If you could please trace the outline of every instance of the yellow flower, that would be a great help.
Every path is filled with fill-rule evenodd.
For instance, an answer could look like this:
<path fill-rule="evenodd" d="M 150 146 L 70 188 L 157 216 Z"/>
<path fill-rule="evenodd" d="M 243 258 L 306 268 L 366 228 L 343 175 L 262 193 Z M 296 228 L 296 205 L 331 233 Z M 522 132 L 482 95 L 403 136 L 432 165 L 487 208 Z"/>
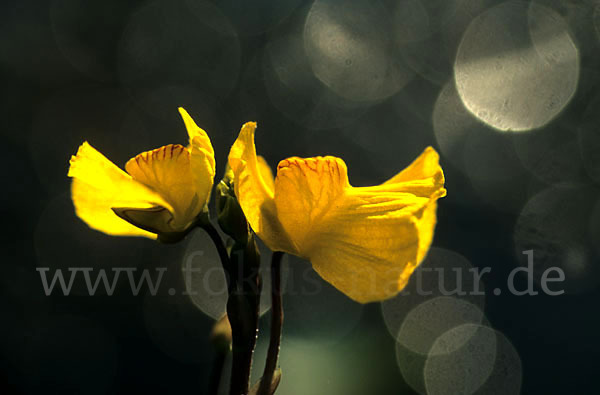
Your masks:
<path fill-rule="evenodd" d="M 125 166 L 126 173 L 86 142 L 80 146 L 76 155 L 71 158 L 68 176 L 73 178 L 71 194 L 77 215 L 92 228 L 110 235 L 123 236 L 142 236 L 154 239 L 159 238 L 166 241 L 175 239 L 189 228 L 206 208 L 212 188 L 215 171 L 214 153 L 210 140 L 205 131 L 198 127 L 189 115 L 183 108 L 178 108 L 189 134 L 189 143 L 187 147 L 177 144 L 172 144 L 150 151 L 144 152 L 129 160 Z"/>
<path fill-rule="evenodd" d="M 321 277 L 354 300 L 363 303 L 385 299 L 393 296 L 403 289 L 412 273 L 426 255 L 432 241 L 436 220 L 437 199 L 446 195 L 443 172 L 438 162 L 439 156 L 430 146 L 408 167 L 383 184 L 371 187 L 352 187 L 349 183 L 346 164 L 339 158 L 328 156 L 303 159 L 294 157 L 283 160 L 279 163 L 275 180 L 269 167 L 262 157 L 256 155 L 254 140 L 255 123 L 249 122 L 244 125 L 229 154 L 229 164 L 234 173 L 235 193 L 251 227 L 272 250 L 282 251 L 308 259 Z"/>

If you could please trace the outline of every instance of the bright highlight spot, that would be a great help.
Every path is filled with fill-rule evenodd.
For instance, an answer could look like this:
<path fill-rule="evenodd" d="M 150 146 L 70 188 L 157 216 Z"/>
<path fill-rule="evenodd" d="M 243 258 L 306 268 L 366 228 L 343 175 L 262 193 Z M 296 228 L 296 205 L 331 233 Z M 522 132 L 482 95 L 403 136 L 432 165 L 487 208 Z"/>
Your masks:
<path fill-rule="evenodd" d="M 557 13 L 543 6 L 515 1 L 510 1 L 490 9 L 473 20 L 464 35 L 456 57 L 454 72 L 458 92 L 467 109 L 483 122 L 498 130 L 521 132 L 544 126 L 562 111 L 574 95 L 579 77 L 579 53 L 569 33 L 567 25 Z"/>
<path fill-rule="evenodd" d="M 510 212 L 521 207 L 523 201 L 526 197 L 526 185 L 529 181 L 530 176 L 522 165 L 516 152 L 513 140 L 514 135 L 503 133 L 498 133 L 489 126 L 481 122 L 466 109 L 458 94 L 454 83 L 450 80 L 442 89 L 435 103 L 433 114 L 433 122 L 435 138 L 445 159 L 449 161 L 469 177 L 471 184 L 476 191 L 480 198 L 500 210 Z"/>

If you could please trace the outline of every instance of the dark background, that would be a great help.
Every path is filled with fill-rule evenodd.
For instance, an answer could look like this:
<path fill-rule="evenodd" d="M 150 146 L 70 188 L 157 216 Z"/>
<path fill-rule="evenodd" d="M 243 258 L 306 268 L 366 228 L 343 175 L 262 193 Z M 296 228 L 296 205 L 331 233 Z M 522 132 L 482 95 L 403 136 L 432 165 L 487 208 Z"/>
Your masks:
<path fill-rule="evenodd" d="M 230 146 L 244 121 L 258 121 L 257 148 L 273 167 L 287 156 L 337 155 L 346 161 L 353 186 L 375 185 L 398 173 L 429 144 L 439 150 L 449 195 L 440 201 L 434 249 L 424 266 L 492 268 L 484 277 L 486 297 L 466 297 L 476 310 L 453 301 L 410 316 L 414 332 L 397 333 L 408 312 L 425 300 L 398 298 L 382 304 L 357 305 L 318 278 L 307 262 L 287 258 L 284 338 L 281 357 L 283 379 L 279 394 L 408 394 L 428 388 L 430 393 L 455 393 L 462 373 L 479 383 L 465 393 L 496 394 L 538 394 L 593 393 L 600 354 L 598 304 L 600 300 L 598 183 L 600 179 L 598 99 L 599 65 L 598 1 L 549 0 L 504 4 L 492 1 L 317 1 L 143 1 L 3 1 L 0 7 L 0 129 L 2 133 L 2 263 L 0 267 L 0 393 L 205 393 L 214 353 L 208 337 L 214 318 L 222 309 L 222 297 L 187 297 L 180 267 L 193 251 L 207 251 L 195 264 L 205 268 L 217 263 L 204 235 L 195 233 L 179 244 L 166 246 L 147 240 L 110 237 L 87 228 L 74 214 L 69 195 L 68 160 L 85 139 L 119 166 L 137 153 L 171 143 L 185 144 L 187 137 L 176 108 L 183 105 L 213 140 L 220 179 Z M 132 294 L 125 279 L 118 282 L 114 295 L 86 295 L 85 282 L 77 279 L 70 295 L 45 295 L 37 268 L 55 269 L 134 267 L 141 269 L 168 268 L 157 296 Z M 409 352 L 420 335 L 434 339 L 450 328 L 448 322 L 472 322 L 466 311 L 484 311 L 475 321 L 493 329 L 472 340 L 478 345 L 449 358 L 446 365 L 458 368 L 438 372 L 433 361 L 423 371 L 426 357 Z M 525 250 L 534 249 L 534 290 L 545 268 L 560 267 L 566 279 L 551 286 L 566 290 L 563 295 L 512 296 L 506 284 L 511 270 L 526 263 Z M 254 377 L 259 378 L 264 358 L 269 313 L 262 320 Z M 514 107 L 498 108 L 493 100 L 499 96 L 518 102 Z M 454 79 L 479 87 L 458 94 Z M 521 273 L 514 282 L 518 290 L 527 288 L 529 280 Z M 485 352 L 489 348 L 497 354 L 487 370 Z M 487 106 L 487 113 L 468 110 L 469 104 Z M 198 274 L 193 285 L 200 287 L 204 278 Z M 494 58 L 504 69 L 487 65 Z"/>

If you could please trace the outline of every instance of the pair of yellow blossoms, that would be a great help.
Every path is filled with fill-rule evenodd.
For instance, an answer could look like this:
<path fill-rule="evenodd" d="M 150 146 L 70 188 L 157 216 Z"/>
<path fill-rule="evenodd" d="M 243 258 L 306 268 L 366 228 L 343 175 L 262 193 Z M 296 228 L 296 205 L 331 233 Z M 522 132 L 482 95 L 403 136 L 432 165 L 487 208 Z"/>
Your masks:
<path fill-rule="evenodd" d="M 245 124 L 230 151 L 228 161 L 233 174 L 235 194 L 250 226 L 269 248 L 306 258 L 323 278 L 354 300 L 364 303 L 389 298 L 403 289 L 412 273 L 425 256 L 432 241 L 436 220 L 436 200 L 445 195 L 443 172 L 438 162 L 438 154 L 430 146 L 408 167 L 381 185 L 369 187 L 352 187 L 349 183 L 346 166 L 343 160 L 329 156 L 304 159 L 293 157 L 280 161 L 275 179 L 266 161 L 256 154 L 254 140 L 255 122 Z M 125 164 L 125 173 L 85 141 L 70 162 L 69 176 L 73 178 L 72 197 L 77 215 L 92 228 L 111 235 L 156 237 L 160 234 L 178 233 L 188 229 L 202 212 L 207 210 L 215 174 L 214 152 L 208 134 L 198 127 L 186 111 L 179 108 L 189 135 L 189 146 L 170 145 L 139 154 Z"/>

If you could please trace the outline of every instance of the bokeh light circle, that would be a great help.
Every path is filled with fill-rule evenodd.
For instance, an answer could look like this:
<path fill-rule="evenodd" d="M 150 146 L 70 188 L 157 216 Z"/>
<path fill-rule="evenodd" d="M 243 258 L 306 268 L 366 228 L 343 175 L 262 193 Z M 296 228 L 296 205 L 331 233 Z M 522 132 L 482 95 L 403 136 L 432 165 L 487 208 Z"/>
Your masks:
<path fill-rule="evenodd" d="M 208 235 L 205 232 L 199 231 L 192 234 L 186 248 L 182 262 L 181 269 L 184 281 L 185 289 L 193 303 L 197 307 L 208 316 L 216 320 L 220 318 L 226 311 L 226 305 L 228 297 L 227 281 L 217 252 Z"/>
<path fill-rule="evenodd" d="M 543 6 L 517 1 L 509 1 L 487 10 L 473 20 L 464 35 L 455 60 L 454 74 L 459 95 L 469 111 L 485 123 L 498 130 L 521 132 L 544 126 L 559 114 L 567 105 L 575 93 L 579 76 L 579 53 L 565 22 L 556 12 Z"/>
<path fill-rule="evenodd" d="M 529 133 L 517 134 L 512 136 L 516 152 L 523 166 L 532 174 L 540 180 L 548 184 L 582 184 L 587 182 L 582 154 L 580 148 L 580 141 L 578 131 L 568 123 L 558 120 L 552 124 L 542 129 L 533 131 Z"/>
<path fill-rule="evenodd" d="M 397 92 L 413 77 L 414 73 L 402 61 L 401 57 L 390 36 L 391 22 L 388 11 L 378 1 L 366 2 L 358 0 L 318 0 L 313 3 L 307 17 L 304 30 L 304 46 L 312 69 L 316 77 L 337 94 L 348 99 L 358 101 L 375 101 L 387 98 Z"/>
<path fill-rule="evenodd" d="M 593 15 L 593 19 L 596 35 L 597 33 L 597 39 L 600 40 L 600 3 L 598 3 L 594 6 Z"/>
<path fill-rule="evenodd" d="M 396 39 L 401 43 L 405 43 L 423 40 L 440 29 L 444 27 L 454 18 L 457 11 L 466 0 L 399 0 L 394 11 L 393 17 L 396 22 L 395 27 Z"/>
<path fill-rule="evenodd" d="M 583 164 L 587 175 L 595 181 L 600 183 L 600 156 L 597 154 L 600 149 L 600 129 L 598 126 L 600 122 L 600 114 L 598 110 L 600 107 L 600 94 L 596 94 L 589 102 L 585 111 L 579 127 L 579 145 L 581 157 L 580 160 Z"/>
<path fill-rule="evenodd" d="M 432 117 L 433 126 L 435 138 L 443 157 L 455 166 L 464 171 L 465 168 L 463 159 L 466 139 L 473 130 L 478 130 L 482 129 L 482 125 L 467 111 L 459 96 L 453 80 L 445 84 L 439 93 L 435 102 Z"/>
<path fill-rule="evenodd" d="M 240 35 L 256 35 L 272 29 L 279 24 L 284 22 L 296 8 L 300 6 L 302 2 L 301 0 L 283 0 L 275 2 L 268 0 L 257 0 L 250 2 L 242 2 L 235 0 L 220 0 L 218 4 L 219 9 L 232 21 Z M 192 3 L 196 0 L 185 0 Z"/>
<path fill-rule="evenodd" d="M 504 334 L 496 331 L 496 359 L 493 370 L 483 385 L 477 390 L 476 394 L 487 395 L 517 395 L 521 394 L 521 390 L 523 371 L 522 363 L 519 355 L 515 347 Z"/>
<path fill-rule="evenodd" d="M 590 217 L 598 194 L 591 188 L 559 186 L 548 188 L 533 196 L 522 209 L 516 224 L 514 233 L 515 251 L 518 260 L 525 270 L 529 265 L 531 273 L 520 273 L 530 275 L 537 284 L 541 284 L 545 272 L 552 270 L 547 276 L 555 279 L 559 275 L 553 271 L 557 269 L 564 273 L 564 280 L 546 284 L 552 292 L 564 291 L 568 293 L 578 293 L 588 291 L 596 286 L 600 280 L 600 268 L 594 256 L 593 248 L 587 240 L 590 227 Z M 523 253 L 532 250 L 533 257 Z"/>
<path fill-rule="evenodd" d="M 499 133 L 479 120 L 468 111 L 459 96 L 454 81 L 449 81 L 444 86 L 438 96 L 434 106 L 433 115 L 433 125 L 435 138 L 442 154 L 442 158 L 455 166 L 469 177 L 471 184 L 479 196 L 499 210 L 511 212 L 521 207 L 527 195 L 527 187 L 531 177 L 521 163 L 512 140 L 512 135 Z M 452 187 L 452 179 L 448 179 L 448 188 Z"/>
<path fill-rule="evenodd" d="M 420 354 L 412 351 L 401 344 L 397 342 L 396 345 L 396 361 L 401 374 L 405 382 L 415 391 L 420 394 L 425 395 L 426 393 L 425 383 L 423 374 L 425 363 L 427 359 L 427 355 Z"/>
<path fill-rule="evenodd" d="M 203 231 L 195 231 L 189 238 L 181 264 L 181 272 L 185 291 L 195 306 L 208 316 L 216 320 L 225 314 L 228 297 L 228 290 L 226 277 L 217 251 L 210 237 Z M 261 256 L 261 265 L 259 273 L 262 281 L 260 304 L 260 314 L 264 314 L 270 309 L 271 303 L 270 292 L 271 288 L 270 267 L 271 252 L 263 243 L 258 243 Z M 281 281 L 283 288 L 287 282 L 287 259 L 284 255 L 282 262 Z"/>
<path fill-rule="evenodd" d="M 450 329 L 465 324 L 480 324 L 484 317 L 483 312 L 476 306 L 472 304 L 456 298 L 446 297 L 439 297 L 423 303 L 414 308 L 407 316 L 402 325 L 397 337 L 397 341 L 405 347 L 416 353 L 434 355 L 445 350 L 434 350 L 432 347 L 437 338 Z M 465 343 L 468 339 L 468 336 L 464 335 Z"/>
<path fill-rule="evenodd" d="M 269 98 L 273 106 L 288 118 L 309 129 L 319 130 L 343 126 L 349 124 L 363 114 L 368 108 L 368 103 L 361 103 L 349 100 L 334 93 L 314 76 L 304 50 L 302 38 L 294 34 L 289 34 L 279 37 L 275 37 L 267 44 L 262 61 L 264 84 Z"/>
<path fill-rule="evenodd" d="M 457 50 L 463 35 L 472 19 L 489 7 L 494 0 L 403 0 L 397 2 L 393 15 L 394 21 L 394 36 L 402 54 L 404 61 L 420 76 L 436 86 L 442 86 L 453 74 L 453 65 Z"/>
<path fill-rule="evenodd" d="M 483 312 L 485 303 L 484 286 L 480 278 L 475 276 L 475 269 L 465 257 L 455 252 L 437 247 L 432 247 L 424 261 L 415 271 L 405 289 L 398 296 L 381 302 L 381 308 L 386 326 L 391 335 L 396 339 L 407 318 L 420 306 L 440 297 L 453 297 L 454 301 L 441 300 L 441 304 L 447 304 L 460 310 L 470 312 L 470 316 L 481 322 L 481 318 L 476 311 Z M 406 337 L 407 347 L 422 352 L 427 352 L 423 345 L 411 347 L 412 339 Z M 436 305 L 429 305 L 429 308 L 435 308 Z M 412 325 L 418 324 L 414 319 Z"/>
<path fill-rule="evenodd" d="M 491 328 L 479 325 L 465 324 L 451 329 L 439 336 L 433 345 L 424 367 L 425 384 L 428 395 L 449 394 L 462 394 L 469 395 L 474 393 L 483 385 L 493 372 L 496 359 L 496 332 Z"/>

